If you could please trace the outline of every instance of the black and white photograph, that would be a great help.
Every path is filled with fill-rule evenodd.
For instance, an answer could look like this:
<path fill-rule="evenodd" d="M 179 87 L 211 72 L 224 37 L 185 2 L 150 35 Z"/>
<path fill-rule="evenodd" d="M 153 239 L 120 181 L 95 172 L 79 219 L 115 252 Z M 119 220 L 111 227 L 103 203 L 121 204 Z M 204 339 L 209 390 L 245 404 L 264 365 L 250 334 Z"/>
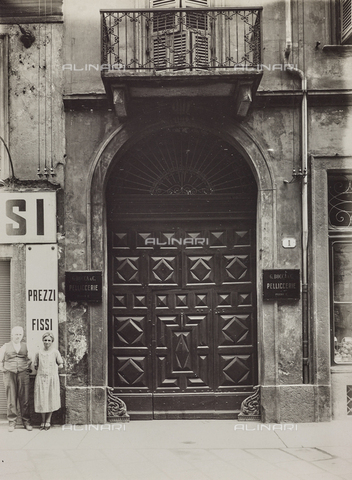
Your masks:
<path fill-rule="evenodd" d="M 0 478 L 7 480 L 352 480 L 352 0 L 0 0 Z"/>

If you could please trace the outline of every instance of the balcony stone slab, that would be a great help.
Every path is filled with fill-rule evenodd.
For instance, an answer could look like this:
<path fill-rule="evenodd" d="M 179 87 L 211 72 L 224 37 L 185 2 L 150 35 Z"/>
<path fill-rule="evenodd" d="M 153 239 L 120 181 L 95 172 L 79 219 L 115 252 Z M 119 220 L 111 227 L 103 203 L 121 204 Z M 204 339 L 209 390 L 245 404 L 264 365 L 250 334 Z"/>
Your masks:
<path fill-rule="evenodd" d="M 237 68 L 230 71 L 203 71 L 149 72 L 121 71 L 117 70 L 102 72 L 102 77 L 108 97 L 113 105 L 117 116 L 122 121 L 128 117 L 129 104 L 135 100 L 152 99 L 169 99 L 182 98 L 199 99 L 212 101 L 217 98 L 226 98 L 232 103 L 234 115 L 240 118 L 245 118 L 252 103 L 264 72 L 258 69 L 245 69 Z"/>

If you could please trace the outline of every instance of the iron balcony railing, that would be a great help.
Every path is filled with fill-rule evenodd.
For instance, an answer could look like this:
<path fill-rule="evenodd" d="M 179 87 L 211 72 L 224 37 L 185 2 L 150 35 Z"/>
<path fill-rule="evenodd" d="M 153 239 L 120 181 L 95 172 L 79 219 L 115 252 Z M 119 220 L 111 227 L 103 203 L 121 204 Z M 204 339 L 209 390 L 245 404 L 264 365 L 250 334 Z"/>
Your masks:
<path fill-rule="evenodd" d="M 102 71 L 122 71 L 131 70 L 139 72 L 147 71 L 168 71 L 205 69 L 210 70 L 226 70 L 238 68 L 255 68 L 261 65 L 261 8 L 212 8 L 206 9 L 149 9 L 139 10 L 101 11 L 102 31 Z"/>

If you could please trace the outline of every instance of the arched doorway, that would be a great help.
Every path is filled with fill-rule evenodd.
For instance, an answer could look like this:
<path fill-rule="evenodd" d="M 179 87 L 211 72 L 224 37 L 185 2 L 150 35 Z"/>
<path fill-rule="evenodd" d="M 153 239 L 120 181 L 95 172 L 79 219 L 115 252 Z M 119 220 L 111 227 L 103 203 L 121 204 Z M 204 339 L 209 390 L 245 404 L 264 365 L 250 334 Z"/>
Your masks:
<path fill-rule="evenodd" d="M 193 127 L 174 127 L 162 129 L 141 139 L 133 145 L 120 151 L 109 173 L 106 192 L 108 244 L 108 338 L 109 385 L 126 404 L 132 418 L 235 418 L 243 399 L 252 393 L 253 386 L 257 383 L 256 284 L 256 218 L 257 186 L 252 172 L 243 156 L 230 144 L 212 134 Z"/>

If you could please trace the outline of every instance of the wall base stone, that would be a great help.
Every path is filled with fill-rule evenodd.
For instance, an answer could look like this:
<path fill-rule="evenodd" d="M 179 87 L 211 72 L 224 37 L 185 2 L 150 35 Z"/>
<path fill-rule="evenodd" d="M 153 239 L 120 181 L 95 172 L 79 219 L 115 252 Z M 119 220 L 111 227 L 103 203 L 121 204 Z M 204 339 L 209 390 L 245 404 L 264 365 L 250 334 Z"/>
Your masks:
<path fill-rule="evenodd" d="M 100 424 L 106 424 L 106 389 L 103 387 L 66 387 L 66 414 L 65 423 L 75 425 Z"/>
<path fill-rule="evenodd" d="M 331 420 L 330 396 L 330 387 L 326 386 L 306 385 L 301 385 L 261 386 L 261 393 L 262 421 L 266 423 L 303 423 L 325 421 Z"/>
<path fill-rule="evenodd" d="M 108 421 L 106 419 L 107 411 L 106 413 L 107 408 L 106 389 L 105 387 L 93 387 L 91 390 L 91 424 L 104 424 Z"/>
<path fill-rule="evenodd" d="M 89 424 L 89 405 L 90 389 L 83 387 L 79 388 L 75 387 L 66 387 L 66 414 L 65 423 L 75 425 Z"/>

